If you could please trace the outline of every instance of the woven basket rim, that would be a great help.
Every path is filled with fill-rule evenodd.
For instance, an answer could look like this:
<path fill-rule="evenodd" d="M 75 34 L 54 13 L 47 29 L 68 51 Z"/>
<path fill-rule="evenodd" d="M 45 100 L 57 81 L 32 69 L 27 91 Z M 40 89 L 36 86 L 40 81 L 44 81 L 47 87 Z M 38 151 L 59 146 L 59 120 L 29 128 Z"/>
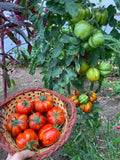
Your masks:
<path fill-rule="evenodd" d="M 19 91 L 16 93 L 15 93 L 7 98 L 6 99 L 6 100 L 1 103 L 0 106 L 0 110 L 4 108 L 3 107 L 9 103 L 18 96 L 22 94 L 23 95 L 25 93 L 33 91 L 38 91 L 47 92 L 56 96 L 63 100 L 67 101 L 71 106 L 72 110 L 72 113 L 70 118 L 68 122 L 67 123 L 67 128 L 63 135 L 62 136 L 55 144 L 50 147 L 50 150 L 48 146 L 48 150 L 46 150 L 42 153 L 41 154 L 41 158 L 42 156 L 41 160 L 48 157 L 47 155 L 51 156 L 50 155 L 53 153 L 59 149 L 57 148 L 59 148 L 63 145 L 70 135 L 71 133 L 71 131 L 75 123 L 76 119 L 76 107 L 72 100 L 71 100 L 68 98 L 62 95 L 55 91 L 49 89 L 41 88 L 29 88 L 27 89 L 26 89 Z M 0 143 L 0 144 L 3 148 L 5 151 L 7 147 L 7 152 L 11 154 L 14 154 L 16 151 L 11 148 L 9 144 L 9 142 L 7 142 L 5 137 L 4 134 L 5 133 L 0 133 L 0 134 L 2 137 Z M 40 155 L 40 152 L 39 154 L 37 154 L 33 157 L 29 159 L 31 160 L 39 160 L 37 159 Z M 62 140 L 62 144 L 61 142 Z M 49 151 L 49 154 L 48 153 Z"/>

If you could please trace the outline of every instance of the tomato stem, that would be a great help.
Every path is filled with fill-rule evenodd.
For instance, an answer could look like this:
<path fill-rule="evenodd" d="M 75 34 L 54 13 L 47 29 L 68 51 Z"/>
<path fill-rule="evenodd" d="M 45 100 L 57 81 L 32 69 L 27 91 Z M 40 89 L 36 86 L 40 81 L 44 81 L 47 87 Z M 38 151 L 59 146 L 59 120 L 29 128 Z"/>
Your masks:
<path fill-rule="evenodd" d="M 23 106 L 27 106 L 30 107 L 29 103 L 31 102 L 28 102 L 25 98 L 22 103 Z"/>
<path fill-rule="evenodd" d="M 33 121 L 36 125 L 37 124 L 42 122 L 42 120 L 41 116 L 38 117 L 34 114 L 36 113 L 33 113 L 34 117 L 34 119 L 30 119 L 29 121 Z M 40 121 L 40 119 L 41 119 L 41 120 Z"/>
<path fill-rule="evenodd" d="M 16 117 L 13 117 L 16 119 L 9 121 L 11 122 L 11 126 L 16 126 L 20 123 L 25 123 L 22 121 L 18 121 Z"/>
<path fill-rule="evenodd" d="M 45 96 L 45 92 L 43 96 L 42 95 L 40 92 L 40 97 L 39 98 L 42 102 L 46 100 L 48 98 Z"/>

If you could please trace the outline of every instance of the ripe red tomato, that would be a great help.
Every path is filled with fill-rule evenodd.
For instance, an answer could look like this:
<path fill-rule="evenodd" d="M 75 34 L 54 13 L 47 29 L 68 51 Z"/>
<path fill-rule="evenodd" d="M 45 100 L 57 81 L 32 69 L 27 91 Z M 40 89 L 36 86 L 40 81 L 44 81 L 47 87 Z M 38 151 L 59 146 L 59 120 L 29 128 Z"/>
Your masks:
<path fill-rule="evenodd" d="M 16 142 L 18 149 L 24 150 L 23 149 L 35 150 L 33 149 L 37 150 L 37 147 L 39 143 L 39 139 L 37 133 L 32 129 L 26 129 L 23 133 L 19 133 L 16 139 Z"/>
<path fill-rule="evenodd" d="M 34 103 L 31 99 L 26 97 L 27 98 L 24 98 L 18 101 L 16 105 L 16 112 L 20 113 L 21 114 L 30 114 L 34 109 Z"/>
<path fill-rule="evenodd" d="M 97 95 L 94 91 L 90 91 L 88 95 L 89 97 L 89 99 L 92 103 L 97 100 Z"/>
<path fill-rule="evenodd" d="M 57 122 L 58 125 L 62 125 L 65 121 L 65 118 L 64 113 L 62 109 L 58 107 L 53 107 L 52 109 L 47 112 L 47 119 L 48 123 L 52 124 L 56 124 Z"/>
<path fill-rule="evenodd" d="M 88 113 L 92 110 L 92 102 L 89 101 L 85 104 L 80 104 L 81 109 L 82 107 L 83 112 Z"/>
<path fill-rule="evenodd" d="M 38 96 L 40 97 L 36 97 L 34 101 L 35 105 L 35 109 L 36 111 L 41 113 L 48 112 L 53 106 L 53 97 L 51 95 L 45 94 L 43 95 Z"/>
<path fill-rule="evenodd" d="M 79 100 L 77 95 L 72 94 L 67 97 L 72 100 L 77 107 L 79 104 Z"/>
<path fill-rule="evenodd" d="M 52 124 L 48 124 L 44 125 L 40 130 L 39 129 L 38 136 L 40 140 L 44 146 L 49 146 L 55 143 L 59 138 L 61 134 L 61 132 L 55 128 Z"/>
<path fill-rule="evenodd" d="M 42 126 L 46 124 L 46 119 L 43 115 L 38 112 L 31 114 L 29 118 L 29 124 L 30 128 L 34 129 L 35 130 L 39 130 Z"/>
<path fill-rule="evenodd" d="M 25 115 L 17 113 L 13 113 L 9 118 L 7 122 L 7 125 L 6 126 L 9 132 L 11 132 L 13 136 L 17 136 L 20 132 L 28 128 L 28 119 L 27 115 Z"/>

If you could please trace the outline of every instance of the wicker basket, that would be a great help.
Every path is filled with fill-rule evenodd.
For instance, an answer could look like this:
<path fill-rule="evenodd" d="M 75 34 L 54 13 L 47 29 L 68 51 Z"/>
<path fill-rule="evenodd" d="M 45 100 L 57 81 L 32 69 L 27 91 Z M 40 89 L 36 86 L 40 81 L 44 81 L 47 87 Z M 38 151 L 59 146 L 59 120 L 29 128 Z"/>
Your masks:
<path fill-rule="evenodd" d="M 63 109 L 65 114 L 66 120 L 63 126 L 61 131 L 61 135 L 58 141 L 54 144 L 48 147 L 40 147 L 38 152 L 37 150 L 36 153 L 33 157 L 29 158 L 31 160 L 40 160 L 44 159 L 48 157 L 52 154 L 58 150 L 58 148 L 62 146 L 68 138 L 75 123 L 76 119 L 76 108 L 73 102 L 69 99 L 65 97 L 54 91 L 42 88 L 32 88 L 30 89 L 26 89 L 18 92 L 9 97 L 1 104 L 0 105 L 0 128 L 0 144 L 3 148 L 6 151 L 11 154 L 15 154 L 14 153 L 19 151 L 16 144 L 14 139 L 11 135 L 6 128 L 6 124 L 8 119 L 11 114 L 15 112 L 15 108 L 17 101 L 25 97 L 28 97 L 32 99 L 33 99 L 41 94 L 39 93 L 44 93 L 52 95 L 54 100 L 54 106 L 57 106 Z"/>

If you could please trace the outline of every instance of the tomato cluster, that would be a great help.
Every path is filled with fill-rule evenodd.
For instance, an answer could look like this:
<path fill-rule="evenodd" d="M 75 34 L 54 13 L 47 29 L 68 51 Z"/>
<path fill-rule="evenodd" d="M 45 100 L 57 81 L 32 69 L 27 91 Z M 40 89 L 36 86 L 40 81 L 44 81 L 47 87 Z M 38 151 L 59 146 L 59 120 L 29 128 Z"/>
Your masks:
<path fill-rule="evenodd" d="M 72 94 L 67 97 L 72 100 L 76 106 L 76 107 L 80 107 L 81 108 L 83 112 L 88 113 L 92 110 L 93 103 L 97 100 L 97 94 L 93 91 L 86 92 L 80 91 L 76 89 L 75 90 L 75 94 Z"/>
<path fill-rule="evenodd" d="M 54 106 L 54 102 L 53 97 L 52 95 L 47 94 L 43 93 L 45 94 L 40 94 L 40 96 L 39 97 L 35 97 L 33 101 L 32 99 L 25 97 L 18 101 L 16 105 L 16 112 L 11 114 L 7 122 L 6 127 L 11 134 L 16 140 L 17 147 L 21 150 L 25 149 L 34 150 L 38 150 L 39 145 L 40 146 L 49 146 L 55 143 L 59 138 L 61 134 L 61 128 L 65 121 L 65 117 L 63 109 L 59 108 L 59 106 Z"/>

